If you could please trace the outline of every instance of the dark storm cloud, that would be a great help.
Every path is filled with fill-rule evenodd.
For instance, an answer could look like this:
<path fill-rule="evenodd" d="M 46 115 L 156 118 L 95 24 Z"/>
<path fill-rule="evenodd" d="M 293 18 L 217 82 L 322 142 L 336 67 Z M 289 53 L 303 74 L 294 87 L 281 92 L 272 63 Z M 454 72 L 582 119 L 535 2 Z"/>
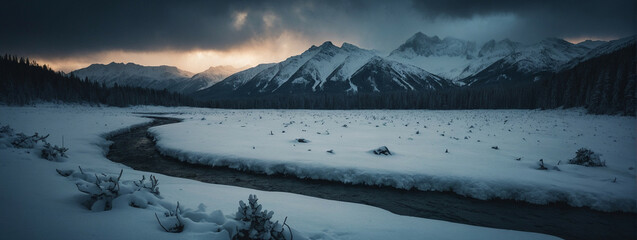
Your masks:
<path fill-rule="evenodd" d="M 356 41 L 367 47 L 389 50 L 419 30 L 431 35 L 437 34 L 469 38 L 517 38 L 557 36 L 622 36 L 633 34 L 635 4 L 631 1 L 488 1 L 484 2 L 470 1 L 361 1 L 14 1 L 2 4 L 5 10 L 0 16 L 0 51 L 18 54 L 48 56 L 65 56 L 109 50 L 140 51 L 205 49 L 226 49 L 241 45 L 247 41 L 278 36 L 285 31 L 292 31 L 311 39 Z M 489 17 L 503 15 L 510 16 L 505 23 L 494 21 Z M 247 13 L 243 24 L 236 24 L 237 13 Z"/>
<path fill-rule="evenodd" d="M 21 1 L 14 1 L 6 8 L 11 10 L 1 16 L 3 36 L 10 36 L 2 40 L 2 46 L 33 49 L 33 51 L 58 53 L 70 51 L 95 51 L 116 49 L 129 50 L 147 50 L 161 48 L 184 48 L 215 46 L 221 48 L 229 46 L 238 39 L 249 37 L 250 29 L 243 31 L 232 31 L 232 9 L 235 7 L 223 2 L 212 4 L 207 1 L 172 4 L 158 1 L 84 1 L 68 2 L 46 1 L 39 2 Z"/>
<path fill-rule="evenodd" d="M 319 26 L 323 20 L 337 13 L 363 11 L 370 2 L 366 1 L 222 1 L 50 1 L 13 1 L 5 4 L 4 9 L 9 10 L 0 15 L 0 31 L 4 37 L 0 39 L 0 50 L 29 54 L 36 53 L 40 55 L 64 55 L 107 50 L 130 50 L 139 51 L 162 50 L 186 50 L 198 48 L 209 49 L 224 49 L 239 45 L 255 38 L 266 38 L 279 35 L 283 31 L 295 31 L 303 33 L 324 32 L 324 26 Z M 241 12 L 249 13 L 239 29 L 235 23 L 235 16 Z M 263 19 L 268 16 L 274 16 L 273 23 L 269 25 Z"/>
<path fill-rule="evenodd" d="M 517 36 L 524 35 L 555 36 L 582 37 L 606 36 L 621 37 L 635 34 L 635 23 L 636 5 L 634 0 L 609 0 L 605 1 L 595 0 L 541 0 L 523 1 L 501 0 L 475 1 L 467 0 L 451 0 L 447 1 L 414 1 L 414 7 L 419 10 L 424 18 L 432 19 L 437 18 L 468 19 L 476 17 L 503 14 L 513 14 L 519 18 L 517 30 L 511 34 Z"/>

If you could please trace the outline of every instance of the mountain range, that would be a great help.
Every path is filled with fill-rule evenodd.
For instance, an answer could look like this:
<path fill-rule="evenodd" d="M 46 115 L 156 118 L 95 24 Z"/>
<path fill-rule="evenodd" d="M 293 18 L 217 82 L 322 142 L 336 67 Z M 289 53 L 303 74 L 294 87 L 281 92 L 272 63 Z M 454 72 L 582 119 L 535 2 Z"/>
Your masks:
<path fill-rule="evenodd" d="M 478 86 L 538 81 L 565 69 L 571 68 L 588 59 L 615 51 L 635 43 L 635 36 L 612 41 L 586 41 L 575 44 L 556 38 L 548 38 L 533 44 L 524 44 L 507 39 L 489 41 L 483 44 L 449 37 L 442 39 L 436 36 L 429 36 L 418 32 L 385 57 L 378 52 L 364 49 L 345 42 L 339 47 L 328 41 L 318 46 L 312 46 L 302 53 L 278 63 L 261 64 L 241 71 L 231 67 L 213 67 L 201 73 L 193 74 L 170 66 L 148 67 L 132 64 L 113 63 L 106 65 L 97 64 L 72 72 L 77 76 L 111 85 L 115 84 L 164 89 L 189 94 L 200 100 L 257 97 L 261 96 L 320 93 L 331 94 L 381 93 L 385 92 L 439 90 L 467 86 Z"/>
<path fill-rule="evenodd" d="M 132 63 L 117 63 L 113 62 L 109 64 L 93 64 L 88 67 L 74 71 L 70 73 L 82 79 L 87 78 L 92 81 L 99 82 L 111 87 L 116 84 L 120 86 L 126 86 L 141 87 L 159 90 L 166 89 L 170 91 L 186 94 L 190 94 L 208 87 L 241 70 L 230 66 L 220 66 L 212 67 L 200 73 L 196 74 L 182 70 L 172 66 L 144 66 Z"/>
<path fill-rule="evenodd" d="M 413 90 L 435 90 L 450 87 L 450 82 L 415 66 L 401 63 L 380 57 L 376 52 L 359 48 L 349 43 L 343 43 L 340 48 L 328 41 L 319 46 L 312 46 L 306 51 L 299 55 L 291 57 L 279 63 L 258 66 L 233 75 L 207 89 L 195 93 L 196 98 L 203 99 L 236 96 L 261 96 L 275 94 L 335 93 L 350 93 Z"/>

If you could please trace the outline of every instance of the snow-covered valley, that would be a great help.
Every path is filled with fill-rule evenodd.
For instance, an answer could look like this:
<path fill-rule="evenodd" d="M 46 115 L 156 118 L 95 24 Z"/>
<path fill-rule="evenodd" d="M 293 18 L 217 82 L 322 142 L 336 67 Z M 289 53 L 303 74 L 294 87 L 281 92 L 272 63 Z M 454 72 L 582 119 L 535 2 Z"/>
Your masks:
<path fill-rule="evenodd" d="M 283 223 L 284 217 L 293 230 L 295 239 L 386 239 L 390 238 L 419 239 L 424 235 L 437 239 L 553 239 L 553 237 L 539 234 L 479 227 L 434 220 L 402 216 L 369 206 L 327 200 L 280 192 L 267 192 L 250 189 L 204 183 L 161 175 L 156 175 L 159 180 L 159 197 L 146 197 L 147 202 L 139 202 L 139 191 L 113 199 L 112 210 L 92 212 L 83 204 L 90 197 L 77 190 L 89 181 L 91 175 L 116 178 L 122 169 L 121 189 L 129 188 L 144 175 L 148 177 L 151 173 L 136 171 L 120 164 L 114 163 L 104 157 L 109 143 L 104 138 L 108 133 L 127 131 L 131 126 L 147 123 L 150 119 L 142 118 L 134 112 L 167 112 L 187 119 L 182 124 L 202 124 L 202 116 L 212 121 L 226 114 L 232 114 L 236 117 L 255 115 L 255 125 L 259 114 L 268 119 L 267 113 L 277 116 L 279 111 L 240 111 L 187 108 L 138 107 L 124 108 L 103 108 L 71 105 L 40 105 L 36 107 L 1 107 L 0 125 L 8 125 L 17 132 L 24 132 L 27 136 L 37 132 L 43 135 L 50 134 L 47 141 L 52 144 L 68 148 L 67 157 L 58 162 L 43 160 L 39 154 L 43 147 L 41 143 L 32 148 L 13 148 L 4 135 L 0 149 L 0 175 L 3 182 L 0 203 L 7 207 L 6 216 L 0 224 L 4 236 L 10 239 L 172 239 L 177 238 L 200 239 L 228 239 L 238 221 L 234 219 L 239 200 L 247 201 L 249 194 L 256 194 L 264 208 L 274 211 L 273 219 Z M 154 214 L 158 213 L 165 224 L 171 220 L 162 215 L 174 208 L 176 201 L 180 203 L 181 220 L 185 225 L 182 233 L 167 233 L 158 224 Z M 308 119 L 315 114 L 332 114 L 332 112 L 292 111 L 293 115 Z M 345 150 L 334 148 L 335 154 L 344 154 Z M 39 231 L 23 231 L 24 227 L 30 227 Z M 72 171 L 71 176 L 65 178 L 61 175 Z M 394 147 L 398 157 L 401 151 Z"/>
<path fill-rule="evenodd" d="M 178 116 L 187 119 L 183 122 L 150 129 L 161 152 L 188 162 L 221 166 L 270 174 L 278 173 L 292 175 L 302 178 L 320 179 L 359 184 L 389 186 L 397 188 L 456 192 L 461 195 L 481 199 L 511 199 L 540 204 L 555 202 L 566 202 L 573 206 L 583 206 L 604 211 L 620 211 L 635 212 L 635 126 L 633 117 L 586 115 L 583 110 L 473 110 L 451 111 L 318 111 L 296 110 L 203 110 L 189 112 Z M 601 155 L 607 167 L 586 167 L 569 163 L 579 148 L 588 148 Z M 371 151 L 386 145 L 392 155 L 375 155 Z M 540 158 L 548 170 L 540 170 Z"/>

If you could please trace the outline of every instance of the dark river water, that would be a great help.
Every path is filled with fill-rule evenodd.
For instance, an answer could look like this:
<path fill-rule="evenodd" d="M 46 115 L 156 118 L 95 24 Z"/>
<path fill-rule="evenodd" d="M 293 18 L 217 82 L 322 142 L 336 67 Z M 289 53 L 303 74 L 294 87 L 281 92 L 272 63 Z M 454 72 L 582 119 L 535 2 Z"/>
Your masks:
<path fill-rule="evenodd" d="M 288 192 L 326 199 L 365 204 L 381 208 L 402 215 L 441 220 L 465 224 L 488 227 L 543 233 L 567 239 L 637 239 L 637 214 L 616 212 L 610 213 L 597 211 L 586 208 L 571 207 L 563 203 L 544 205 L 537 205 L 509 200 L 479 200 L 461 196 L 450 192 L 427 192 L 415 190 L 405 190 L 386 187 L 347 184 L 331 181 L 300 179 L 293 176 L 277 175 L 267 175 L 236 170 L 225 167 L 214 167 L 185 163 L 171 157 L 161 155 L 157 150 L 154 143 L 147 133 L 149 127 L 180 122 L 178 118 L 152 117 L 154 122 L 108 138 L 113 142 L 106 157 L 112 161 L 122 163 L 134 169 L 218 184 L 229 185 L 266 191 Z"/>

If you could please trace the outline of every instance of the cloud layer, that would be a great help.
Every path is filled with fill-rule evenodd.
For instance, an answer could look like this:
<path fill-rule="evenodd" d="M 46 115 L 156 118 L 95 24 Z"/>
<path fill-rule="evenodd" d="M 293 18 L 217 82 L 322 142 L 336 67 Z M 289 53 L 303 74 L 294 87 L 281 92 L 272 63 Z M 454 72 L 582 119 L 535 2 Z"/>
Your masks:
<path fill-rule="evenodd" d="M 0 14 L 0 52 L 50 58 L 59 58 L 112 51 L 137 52 L 210 50 L 221 51 L 244 48 L 257 48 L 259 42 L 271 42 L 285 34 L 292 34 L 307 47 L 328 40 L 336 42 L 351 42 L 367 48 L 390 51 L 416 32 L 421 31 L 429 35 L 449 36 L 480 41 L 509 38 L 520 41 L 534 41 L 545 37 L 584 38 L 588 37 L 605 39 L 622 37 L 635 34 L 635 4 L 633 0 L 586 1 L 514 1 L 496 0 L 488 1 L 454 0 L 395 1 L 365 0 L 335 1 L 176 1 L 156 0 L 152 1 L 10 1 L 3 6 L 8 10 Z M 301 43 L 280 42 L 284 44 L 300 45 Z"/>

